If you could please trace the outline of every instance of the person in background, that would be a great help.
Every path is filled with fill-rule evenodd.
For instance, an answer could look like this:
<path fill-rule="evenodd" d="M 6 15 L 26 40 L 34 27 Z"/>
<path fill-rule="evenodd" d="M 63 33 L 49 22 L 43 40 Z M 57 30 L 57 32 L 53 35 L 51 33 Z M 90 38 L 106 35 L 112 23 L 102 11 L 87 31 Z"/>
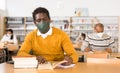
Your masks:
<path fill-rule="evenodd" d="M 28 52 L 32 51 L 34 56 L 36 56 L 37 59 L 39 63 L 46 63 L 46 61 L 59 61 L 66 60 L 67 62 L 62 65 L 69 65 L 73 63 L 77 63 L 78 59 L 78 56 L 72 45 L 72 43 L 69 38 L 67 34 L 61 30 L 54 27 L 50 27 L 50 18 L 51 20 L 49 13 L 49 12 L 46 8 L 40 7 L 39 7 L 35 9 L 33 13 L 33 18 L 35 26 L 36 24 L 37 29 L 34 30 L 28 34 L 27 35 L 19 51 L 18 52 L 17 56 L 33 56 Z"/>
<path fill-rule="evenodd" d="M 80 33 L 80 34 L 76 39 L 73 45 L 76 50 L 80 51 L 81 49 L 82 42 L 85 41 L 86 35 L 85 33 Z"/>
<path fill-rule="evenodd" d="M 13 33 L 13 30 L 12 29 L 8 29 L 7 32 L 3 37 L 0 42 L 1 42 L 5 44 L 17 44 L 18 42 L 17 38 L 16 37 Z"/>
<path fill-rule="evenodd" d="M 86 36 L 86 34 L 85 33 L 81 33 L 76 39 L 76 42 L 80 42 L 84 40 L 85 40 Z"/>
<path fill-rule="evenodd" d="M 104 25 L 101 23 L 97 23 L 94 27 L 94 29 L 95 33 L 89 34 L 85 40 L 87 42 L 84 42 L 81 48 L 81 50 L 86 52 L 93 51 L 105 51 L 109 53 L 110 53 L 114 50 L 115 46 L 114 42 L 115 44 L 115 42 L 113 38 L 104 32 Z"/>

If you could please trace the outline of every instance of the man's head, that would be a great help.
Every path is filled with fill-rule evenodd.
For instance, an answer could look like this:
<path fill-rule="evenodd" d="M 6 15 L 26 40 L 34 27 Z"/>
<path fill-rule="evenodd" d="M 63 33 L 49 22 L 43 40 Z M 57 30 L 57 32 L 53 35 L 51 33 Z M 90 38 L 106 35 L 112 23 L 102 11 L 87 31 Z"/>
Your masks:
<path fill-rule="evenodd" d="M 35 25 L 36 25 L 40 32 L 44 34 L 45 33 L 49 30 L 50 26 L 50 18 L 49 11 L 47 9 L 42 7 L 39 7 L 35 9 L 33 13 L 33 18 Z"/>
<path fill-rule="evenodd" d="M 94 27 L 94 29 L 96 33 L 100 33 L 104 31 L 104 25 L 100 23 L 97 23 Z"/>

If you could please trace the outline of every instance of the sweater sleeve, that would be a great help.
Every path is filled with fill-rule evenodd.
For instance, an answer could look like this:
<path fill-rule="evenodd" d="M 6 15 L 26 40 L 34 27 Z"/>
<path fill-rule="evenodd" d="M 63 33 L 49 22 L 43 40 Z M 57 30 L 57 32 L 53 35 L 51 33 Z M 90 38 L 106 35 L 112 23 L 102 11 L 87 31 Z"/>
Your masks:
<path fill-rule="evenodd" d="M 17 56 L 31 56 L 29 53 L 32 47 L 32 37 L 33 39 L 32 35 L 33 36 L 31 32 L 30 34 L 29 34 L 26 36 L 24 41 L 20 49 L 17 54 Z"/>
<path fill-rule="evenodd" d="M 66 54 L 70 56 L 73 60 L 73 63 L 77 63 L 78 61 L 78 56 L 74 48 L 73 47 L 72 43 L 66 33 L 65 32 L 62 36 L 62 47 Z"/>

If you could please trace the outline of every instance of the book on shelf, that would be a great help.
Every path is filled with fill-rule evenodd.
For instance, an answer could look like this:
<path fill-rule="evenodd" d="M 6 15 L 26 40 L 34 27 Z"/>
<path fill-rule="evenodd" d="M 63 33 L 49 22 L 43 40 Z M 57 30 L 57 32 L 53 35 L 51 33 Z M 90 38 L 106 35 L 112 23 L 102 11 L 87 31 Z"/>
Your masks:
<path fill-rule="evenodd" d="M 51 69 L 52 70 L 56 68 L 70 68 L 75 66 L 75 64 L 72 64 L 67 66 L 61 65 L 66 62 L 68 61 L 62 60 L 64 61 L 56 62 L 48 62 L 44 64 L 40 64 L 38 65 L 38 69 Z"/>
<path fill-rule="evenodd" d="M 24 22 L 21 20 L 9 20 L 8 19 L 7 24 L 22 24 Z"/>
<path fill-rule="evenodd" d="M 14 68 L 37 68 L 38 62 L 36 59 L 36 57 L 34 56 L 25 57 L 13 56 L 12 58 L 14 62 Z"/>

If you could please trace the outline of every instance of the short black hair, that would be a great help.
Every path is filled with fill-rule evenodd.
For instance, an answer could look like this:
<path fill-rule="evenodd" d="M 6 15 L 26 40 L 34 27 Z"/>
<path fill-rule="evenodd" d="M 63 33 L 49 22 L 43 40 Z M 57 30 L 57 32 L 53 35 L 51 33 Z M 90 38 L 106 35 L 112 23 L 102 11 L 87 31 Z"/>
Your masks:
<path fill-rule="evenodd" d="M 81 33 L 81 35 L 83 38 L 84 41 L 86 37 L 86 34 L 85 33 Z"/>
<path fill-rule="evenodd" d="M 13 30 L 12 29 L 8 29 L 5 31 L 10 32 L 13 34 Z"/>
<path fill-rule="evenodd" d="M 49 11 L 47 9 L 42 7 L 39 7 L 35 9 L 32 14 L 34 22 L 36 20 L 35 17 L 36 14 L 41 13 L 46 13 L 49 19 L 50 19 Z"/>

